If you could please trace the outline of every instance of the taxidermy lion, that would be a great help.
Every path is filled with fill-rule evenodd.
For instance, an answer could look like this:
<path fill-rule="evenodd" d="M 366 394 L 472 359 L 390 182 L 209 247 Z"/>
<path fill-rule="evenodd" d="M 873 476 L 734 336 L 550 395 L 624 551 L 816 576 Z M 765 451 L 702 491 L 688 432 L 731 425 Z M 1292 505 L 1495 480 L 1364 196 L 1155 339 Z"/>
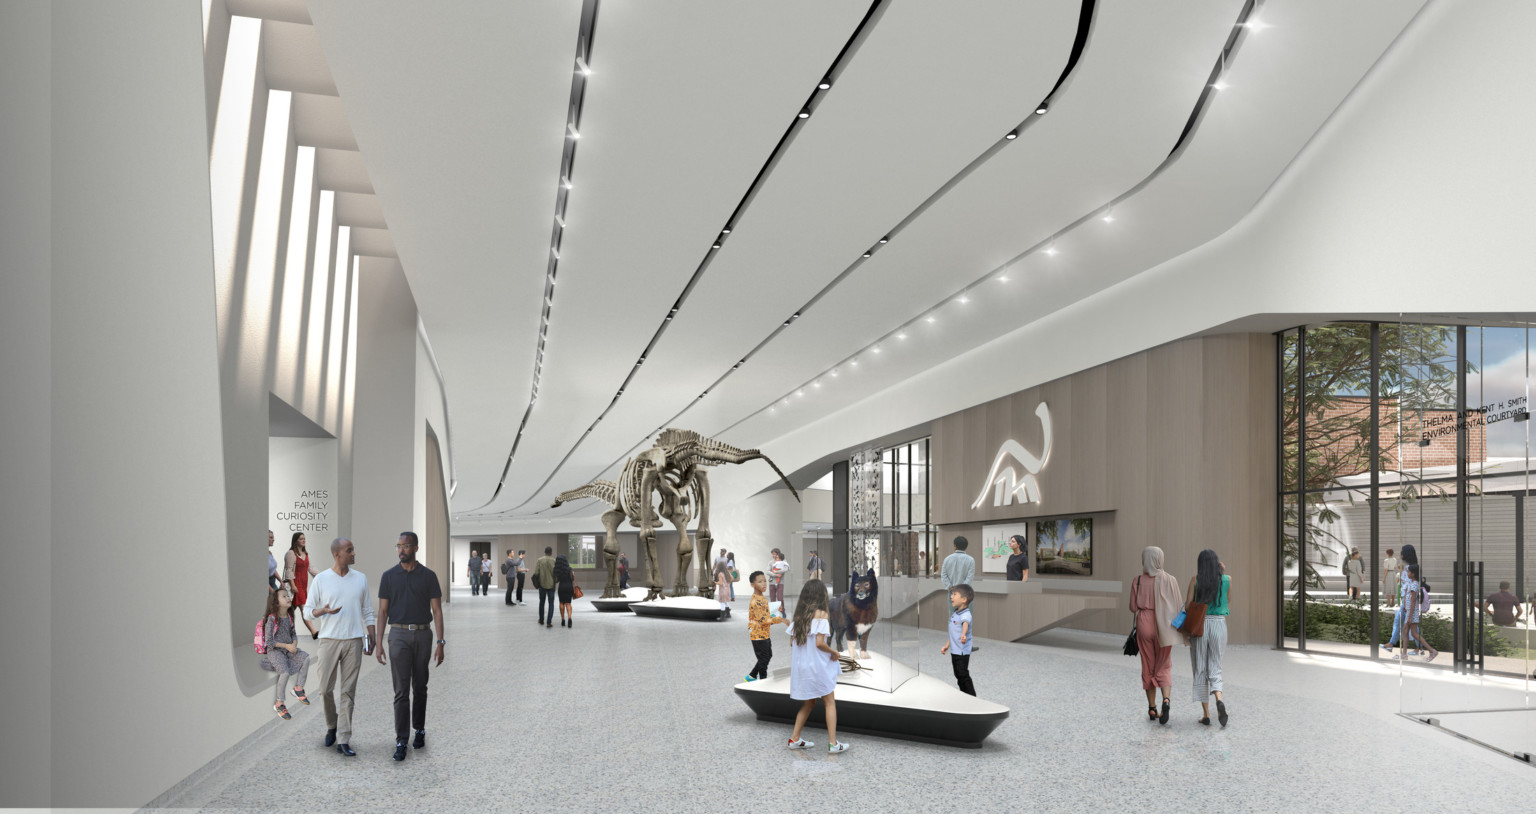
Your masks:
<path fill-rule="evenodd" d="M 851 576 L 849 591 L 833 599 L 830 604 L 829 615 L 835 636 L 835 649 L 841 650 L 846 637 L 848 644 L 848 657 L 854 657 L 854 644 L 858 644 L 858 658 L 868 658 L 867 645 L 868 633 L 878 619 L 878 582 L 875 572 L 873 568 L 861 576 L 856 569 Z"/>

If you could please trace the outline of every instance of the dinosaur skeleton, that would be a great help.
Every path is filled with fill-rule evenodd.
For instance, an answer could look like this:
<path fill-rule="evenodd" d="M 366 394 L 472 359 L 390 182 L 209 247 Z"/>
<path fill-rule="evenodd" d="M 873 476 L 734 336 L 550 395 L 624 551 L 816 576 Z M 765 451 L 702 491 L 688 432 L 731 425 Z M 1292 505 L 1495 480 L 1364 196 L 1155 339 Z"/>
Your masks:
<path fill-rule="evenodd" d="M 621 598 L 617 569 L 619 551 L 617 529 L 627 519 L 631 526 L 639 527 L 644 550 L 647 573 L 648 601 L 661 597 L 663 588 L 656 557 L 655 528 L 664 520 L 671 523 L 679 534 L 678 573 L 672 596 L 689 596 L 687 578 L 695 547 L 688 537 L 687 524 L 698 517 L 697 545 L 707 554 L 713 542 L 709 527 L 709 485 L 706 467 L 761 459 L 770 465 L 799 501 L 799 495 L 771 459 L 756 449 L 742 450 L 692 431 L 669 428 L 659 433 L 655 446 L 626 461 L 617 481 L 599 480 L 561 493 L 552 503 L 552 508 L 575 499 L 599 499 L 612 507 L 601 515 L 605 531 L 604 557 L 608 574 L 602 598 Z M 713 598 L 713 585 L 708 577 L 708 557 L 699 557 L 698 595 Z"/>

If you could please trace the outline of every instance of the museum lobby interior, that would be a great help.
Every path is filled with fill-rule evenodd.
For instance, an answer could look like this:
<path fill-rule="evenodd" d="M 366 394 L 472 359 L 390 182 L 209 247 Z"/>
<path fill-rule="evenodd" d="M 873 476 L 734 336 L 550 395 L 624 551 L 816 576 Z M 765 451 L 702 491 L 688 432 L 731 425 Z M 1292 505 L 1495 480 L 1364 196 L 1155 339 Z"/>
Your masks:
<path fill-rule="evenodd" d="M 1536 785 L 1536 558 L 1526 556 L 1526 499 L 1535 487 L 1528 411 L 1536 320 L 1536 105 L 1536 4 L 1507 0 L 1112 2 L 466 0 L 449 5 L 329 0 L 18 0 L 0 5 L 0 235 L 3 503 L 14 589 L 0 594 L 9 669 L 0 757 L 0 807 L 26 809 L 783 811 L 842 804 L 893 812 L 960 809 L 1123 810 L 1173 801 L 1234 811 L 1476 809 L 1524 803 Z M 442 588 L 447 660 L 431 672 L 427 746 L 393 762 L 390 669 L 362 659 L 350 759 L 327 749 L 319 685 L 280 719 L 251 632 L 268 598 L 264 578 L 303 533 L 316 571 L 329 567 L 331 539 L 349 538 L 374 591 L 409 529 Z M 868 651 L 842 667 L 848 752 L 785 750 L 790 727 L 752 696 L 789 683 L 790 640 L 776 627 L 772 682 L 749 683 L 748 575 L 786 557 L 784 614 L 819 574 L 841 614 L 878 572 Z M 1198 723 L 1188 647 L 1173 646 L 1171 720 L 1149 723 L 1136 659 L 1121 655 L 1146 546 L 1187 586 L 1203 549 L 1216 550 L 1233 587 L 1224 671 L 1230 725 Z M 529 625 L 536 608 L 507 603 L 504 556 L 567 557 L 581 589 L 569 628 Z M 945 645 L 951 600 L 939 572 L 964 536 L 975 569 L 976 700 L 956 690 Z M 1423 567 L 1426 635 L 1438 658 L 1389 649 L 1405 544 Z M 728 615 L 710 598 L 719 550 L 740 572 Z M 1511 622 L 1484 602 L 1506 581 L 1522 615 Z M 1033 567 L 1025 581 L 1006 574 L 1011 539 Z M 488 596 L 469 588 L 481 556 L 490 558 Z M 620 553 L 634 594 L 615 597 Z"/>

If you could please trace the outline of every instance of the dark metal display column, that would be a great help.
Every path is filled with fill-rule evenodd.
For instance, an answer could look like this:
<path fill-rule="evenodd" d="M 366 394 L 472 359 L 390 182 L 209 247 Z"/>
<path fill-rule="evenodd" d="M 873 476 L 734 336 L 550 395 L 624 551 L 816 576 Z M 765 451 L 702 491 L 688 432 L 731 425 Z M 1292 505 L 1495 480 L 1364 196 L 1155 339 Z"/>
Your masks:
<path fill-rule="evenodd" d="M 830 575 L 831 585 L 835 586 L 844 584 L 848 580 L 849 566 L 849 462 L 840 460 L 832 466 L 833 484 L 833 504 L 832 543 L 830 552 L 821 552 L 823 559 L 830 567 Z"/>
<path fill-rule="evenodd" d="M 1462 579 L 1464 574 L 1470 574 L 1468 529 L 1469 521 L 1468 491 L 1469 487 L 1468 445 L 1467 372 L 1468 361 L 1466 325 L 1457 325 L 1456 376 L 1456 523 L 1455 556 L 1452 601 L 1454 663 L 1458 670 L 1470 663 L 1470 639 L 1467 628 L 1470 616 L 1467 602 L 1474 600 L 1466 592 L 1468 579 Z M 1427 577 L 1421 573 L 1421 581 Z"/>
<path fill-rule="evenodd" d="M 1380 571 L 1376 564 L 1380 562 L 1379 549 L 1380 469 L 1380 323 L 1372 322 L 1370 328 L 1370 365 L 1369 369 L 1370 389 L 1369 407 L 1370 413 L 1370 448 L 1369 457 L 1370 479 L 1368 503 L 1370 510 L 1370 525 L 1369 556 L 1371 576 L 1370 625 L 1370 656 L 1376 659 L 1379 655 L 1380 633 Z"/>
<path fill-rule="evenodd" d="M 1298 413 L 1297 432 L 1297 541 L 1298 565 L 1297 618 L 1297 647 L 1302 650 L 1306 650 L 1307 542 L 1307 460 L 1306 380 L 1307 370 L 1306 347 L 1306 327 L 1301 327 L 1297 333 L 1297 409 Z"/>

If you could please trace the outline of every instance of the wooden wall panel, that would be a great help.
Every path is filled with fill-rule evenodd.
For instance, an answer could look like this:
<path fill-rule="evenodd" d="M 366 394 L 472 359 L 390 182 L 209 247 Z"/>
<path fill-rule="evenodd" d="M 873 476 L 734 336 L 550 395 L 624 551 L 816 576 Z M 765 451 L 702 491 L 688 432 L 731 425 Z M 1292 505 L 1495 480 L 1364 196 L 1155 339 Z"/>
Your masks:
<path fill-rule="evenodd" d="M 933 432 L 935 522 L 941 526 L 940 557 L 950 553 L 952 536 L 963 534 L 978 544 L 983 523 L 1105 512 L 1095 518 L 1093 580 L 1120 580 L 1126 587 L 1140 570 L 1141 548 L 1154 544 L 1164 549 L 1167 569 L 1185 583 L 1193 574 L 1199 550 L 1209 547 L 1218 551 L 1234 579 L 1236 603 L 1230 629 L 1233 642 L 1270 642 L 1274 628 L 1274 338 L 1268 335 L 1234 334 L 1181 340 L 938 419 Z M 1043 432 L 1034 410 L 1042 400 L 1051 406 L 1054 441 L 1050 459 L 1039 477 L 1043 502 L 994 507 L 990 496 L 976 510 L 971 508 L 1003 440 L 1012 438 L 1037 455 L 1043 448 Z M 1112 611 L 1078 626 L 1120 633 L 1127 620 Z"/>

